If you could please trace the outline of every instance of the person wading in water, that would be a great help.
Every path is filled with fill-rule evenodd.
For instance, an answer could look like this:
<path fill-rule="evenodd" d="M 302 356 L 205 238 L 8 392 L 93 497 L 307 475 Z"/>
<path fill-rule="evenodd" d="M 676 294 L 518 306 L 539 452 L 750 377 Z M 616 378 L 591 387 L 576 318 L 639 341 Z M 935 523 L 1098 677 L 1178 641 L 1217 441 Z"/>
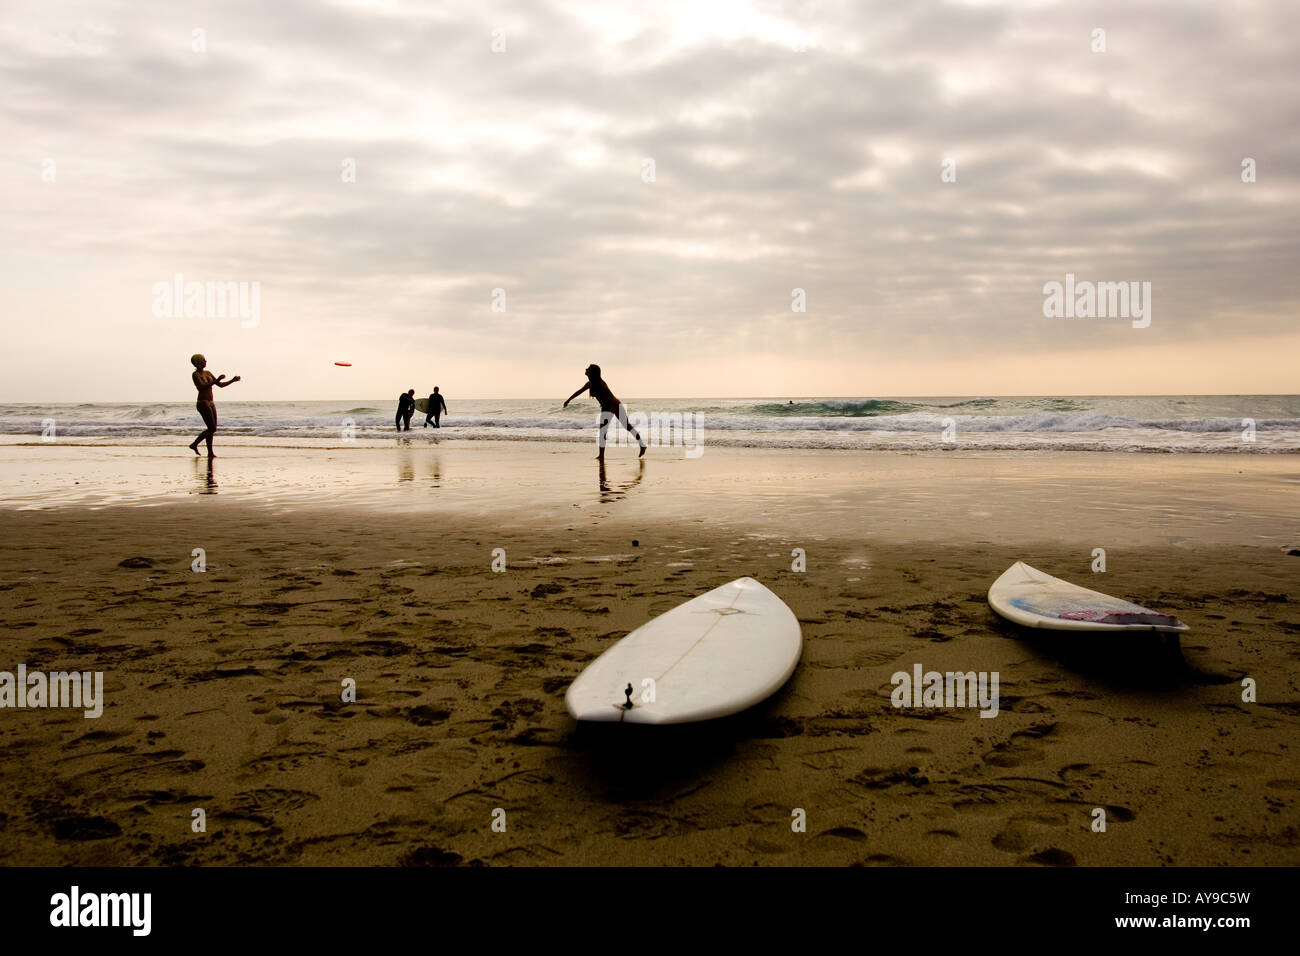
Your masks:
<path fill-rule="evenodd" d="M 433 393 L 429 394 L 424 425 L 428 427 L 431 422 L 434 428 L 440 427 L 439 419 L 442 414 L 446 412 L 446 406 L 445 399 L 435 385 Z"/>

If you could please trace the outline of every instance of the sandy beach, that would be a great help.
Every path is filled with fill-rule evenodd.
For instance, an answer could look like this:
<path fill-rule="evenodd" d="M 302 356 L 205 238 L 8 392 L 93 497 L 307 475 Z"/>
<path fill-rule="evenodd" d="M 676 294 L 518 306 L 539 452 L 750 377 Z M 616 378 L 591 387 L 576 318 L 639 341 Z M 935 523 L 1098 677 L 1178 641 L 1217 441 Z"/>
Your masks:
<path fill-rule="evenodd" d="M 97 720 L 63 709 L 0 711 L 6 785 L 0 792 L 0 860 L 7 865 L 459 864 L 1000 865 L 1284 865 L 1300 861 L 1297 652 L 1300 564 L 1294 456 L 905 455 L 717 450 L 698 458 L 612 455 L 602 482 L 587 447 L 457 442 L 401 450 L 229 447 L 212 471 L 169 450 L 8 447 L 0 466 L 0 613 L 8 640 L 2 669 L 103 671 L 105 708 Z M 791 682 L 759 708 L 711 724 L 660 728 L 576 725 L 563 708 L 566 686 L 607 646 L 649 618 L 742 574 L 762 580 L 789 604 L 803 626 L 804 656 Z M 1152 636 L 1033 635 L 997 618 L 985 600 L 991 580 L 1021 558 L 1044 570 L 1178 616 L 1191 627 L 1177 642 Z M 1000 673 L 1000 713 L 893 708 L 892 673 L 927 668 Z M 1092 549 L 1107 549 L 1106 573 L 1091 573 Z M 791 832 L 793 810 L 806 811 L 807 832 Z M 1257 702 L 1242 702 L 1245 677 L 1257 682 Z M 1096 807 L 1106 810 L 1107 832 L 1090 829 Z M 194 809 L 205 810 L 207 832 L 191 832 Z M 339 699 L 347 678 L 356 681 L 356 703 Z M 791 570 L 795 548 L 806 551 L 807 571 Z M 493 549 L 504 549 L 505 572 L 492 571 Z M 192 571 L 194 548 L 203 548 L 206 571 Z"/>

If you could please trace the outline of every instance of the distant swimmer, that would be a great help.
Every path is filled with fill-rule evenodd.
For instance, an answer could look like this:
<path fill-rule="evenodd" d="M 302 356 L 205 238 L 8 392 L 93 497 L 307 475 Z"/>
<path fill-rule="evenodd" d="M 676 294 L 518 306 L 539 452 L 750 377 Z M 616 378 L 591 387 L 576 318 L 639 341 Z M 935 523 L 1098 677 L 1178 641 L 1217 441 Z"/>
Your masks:
<path fill-rule="evenodd" d="M 644 456 L 647 448 L 646 443 L 629 422 L 626 407 L 612 392 L 601 376 L 601 370 L 599 366 L 592 364 L 585 371 L 589 381 L 564 401 L 564 408 L 575 398 L 583 392 L 589 390 L 591 397 L 597 400 L 601 408 L 601 421 L 598 441 L 599 451 L 597 458 L 603 461 L 605 452 L 606 434 L 609 425 L 615 418 L 637 441 L 640 446 L 639 457 Z"/>
<path fill-rule="evenodd" d="M 198 448 L 199 443 L 206 441 L 208 457 L 215 457 L 213 450 L 213 437 L 218 426 L 218 421 L 212 389 L 213 385 L 223 388 L 240 381 L 241 377 L 237 375 L 227 381 L 225 375 L 217 376 L 206 370 L 206 358 L 200 354 L 196 354 L 191 357 L 191 362 L 195 369 L 191 376 L 198 393 L 196 407 L 206 427 L 189 446 L 196 455 L 200 454 Z"/>
<path fill-rule="evenodd" d="M 426 417 L 424 425 L 427 428 L 432 420 L 432 426 L 436 428 L 440 427 L 439 420 L 440 416 L 447 410 L 445 400 L 439 390 L 439 387 L 435 386 L 433 391 L 428 398 L 428 404 Z"/>
<path fill-rule="evenodd" d="M 397 431 L 410 430 L 410 422 L 415 410 L 414 388 L 399 395 L 398 404 L 395 420 Z"/>

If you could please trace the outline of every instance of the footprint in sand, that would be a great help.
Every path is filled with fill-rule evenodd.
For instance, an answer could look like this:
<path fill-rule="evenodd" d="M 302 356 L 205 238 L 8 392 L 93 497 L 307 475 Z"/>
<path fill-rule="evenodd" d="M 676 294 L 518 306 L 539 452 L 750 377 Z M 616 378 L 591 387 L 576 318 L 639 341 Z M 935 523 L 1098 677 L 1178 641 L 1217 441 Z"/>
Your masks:
<path fill-rule="evenodd" d="M 999 851 L 1007 853 L 1021 853 L 1032 848 L 1036 844 L 1040 845 L 1058 836 L 1068 824 L 1067 816 L 1062 813 L 1031 813 L 1013 816 L 991 840 L 992 846 Z"/>
<path fill-rule="evenodd" d="M 889 854 L 877 853 L 868 856 L 865 860 L 850 865 L 854 867 L 873 866 L 904 866 L 908 865 L 908 861 L 902 858 L 896 857 Z"/>
<path fill-rule="evenodd" d="M 820 832 L 818 836 L 828 836 L 856 841 L 866 841 L 867 835 L 858 828 L 845 826 L 830 829 Z"/>
<path fill-rule="evenodd" d="M 224 820 L 249 821 L 268 827 L 275 825 L 275 815 L 289 813 L 320 799 L 316 794 L 306 791 L 278 788 L 262 788 L 238 793 L 228 805 L 217 813 L 218 817 Z"/>
<path fill-rule="evenodd" d="M 286 772 L 299 770 L 303 768 L 315 765 L 322 760 L 337 762 L 339 757 L 328 753 L 322 746 L 299 746 L 295 749 L 260 755 L 243 762 L 239 767 L 242 772 L 250 774 L 265 773 L 269 771 Z"/>
<path fill-rule="evenodd" d="M 106 839 L 120 836 L 122 831 L 118 824 L 105 818 L 97 817 L 70 817 L 59 820 L 54 824 L 53 832 L 56 840 L 84 841 Z"/>
<path fill-rule="evenodd" d="M 770 854 L 777 854 L 789 852 L 792 848 L 757 838 L 752 838 L 746 842 L 745 847 L 757 853 Z"/>
<path fill-rule="evenodd" d="M 534 642 L 530 643 L 504 646 L 503 650 L 513 655 L 520 657 L 528 656 L 533 657 L 541 656 L 550 653 L 552 649 L 547 645 L 541 643 Z"/>
<path fill-rule="evenodd" d="M 895 770 L 875 768 L 867 768 L 850 781 L 866 789 L 880 790 L 892 788 L 901 784 L 915 788 L 921 788 L 930 785 L 928 777 L 924 776 L 917 767 L 908 767 L 906 772 Z"/>
<path fill-rule="evenodd" d="M 463 862 L 463 857 L 456 853 L 433 846 L 423 846 L 409 852 L 402 856 L 398 862 L 398 866 L 409 867 L 440 867 L 457 866 Z"/>
<path fill-rule="evenodd" d="M 541 701 L 530 698 L 520 698 L 514 701 L 502 701 L 501 705 L 491 710 L 491 716 L 496 719 L 492 726 L 492 730 L 507 730 L 512 728 L 517 721 L 534 717 L 544 708 Z"/>
<path fill-rule="evenodd" d="M 1050 736 L 1055 732 L 1056 724 L 1038 724 L 1012 734 L 1009 741 L 997 745 L 983 757 L 985 763 L 995 766 L 1010 768 L 1043 761 L 1046 753 L 1040 748 L 1033 745 L 1031 741 L 1040 740 Z"/>
<path fill-rule="evenodd" d="M 1049 866 L 1076 866 L 1077 862 L 1073 855 L 1058 848 L 1053 847 L 1031 854 L 1020 862 Z"/>
<path fill-rule="evenodd" d="M 427 726 L 445 721 L 451 716 L 450 711 L 426 705 L 420 705 L 406 710 L 404 715 L 407 720 L 419 726 Z"/>
<path fill-rule="evenodd" d="M 572 683 L 574 678 L 571 676 L 558 676 L 554 677 L 545 678 L 542 683 L 542 688 L 545 693 L 552 696 L 561 694 L 567 691 L 568 686 Z"/>

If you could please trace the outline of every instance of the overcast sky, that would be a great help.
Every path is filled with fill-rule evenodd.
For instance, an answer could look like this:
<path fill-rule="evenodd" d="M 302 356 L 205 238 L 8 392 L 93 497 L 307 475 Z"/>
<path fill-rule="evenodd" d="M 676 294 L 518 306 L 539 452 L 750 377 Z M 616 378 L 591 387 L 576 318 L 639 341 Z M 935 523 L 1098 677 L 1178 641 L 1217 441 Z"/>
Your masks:
<path fill-rule="evenodd" d="M 7 0 L 0 24 L 0 282 L 6 294 L 0 401 L 190 400 L 189 354 L 204 351 L 216 371 L 245 376 L 223 399 L 386 397 L 409 386 L 464 397 L 567 397 L 592 361 L 625 397 L 1295 392 L 1300 341 L 1300 4 L 1292 2 L 1049 3 L 871 2 L 411 2 L 407 0 L 87 2 Z M 1151 282 L 1152 323 L 1043 316 L 1043 285 L 1069 273 L 1081 280 Z M 184 280 L 259 283 L 260 321 L 155 316 L 155 285 Z M 793 289 L 806 291 L 806 312 L 791 311 Z M 1242 183 L 1245 158 L 1255 160 L 1257 182 Z M 941 181 L 945 160 L 955 162 L 956 182 Z M 505 289 L 505 312 L 491 310 L 496 289 Z"/>

